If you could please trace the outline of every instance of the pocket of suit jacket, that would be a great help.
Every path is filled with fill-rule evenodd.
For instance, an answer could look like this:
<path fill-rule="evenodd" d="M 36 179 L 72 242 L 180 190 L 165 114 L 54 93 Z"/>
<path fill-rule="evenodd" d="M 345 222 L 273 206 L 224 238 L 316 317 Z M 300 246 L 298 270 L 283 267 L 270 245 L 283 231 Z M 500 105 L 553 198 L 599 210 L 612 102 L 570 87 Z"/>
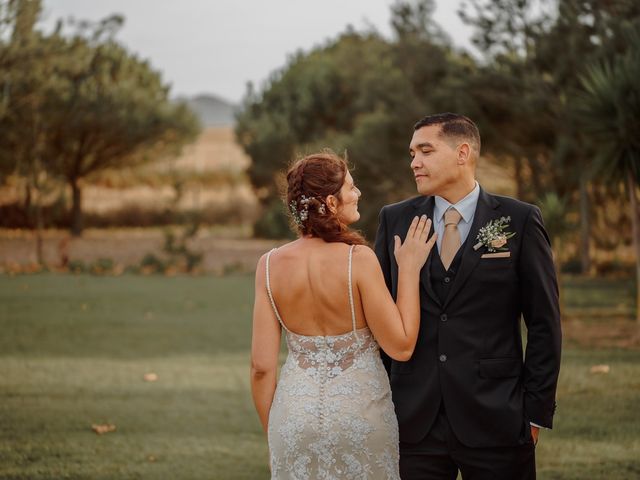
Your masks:
<path fill-rule="evenodd" d="M 479 268 L 484 271 L 491 270 L 498 270 L 511 268 L 513 265 L 513 257 L 509 254 L 512 252 L 498 252 L 496 253 L 486 253 L 481 256 L 479 263 Z M 504 253 L 509 255 L 503 255 Z"/>
<path fill-rule="evenodd" d="M 501 358 L 495 358 L 479 359 L 479 376 L 482 378 L 504 378 L 517 377 L 520 375 L 522 368 L 522 359 L 515 357 L 505 357 Z"/>
<path fill-rule="evenodd" d="M 481 258 L 485 259 L 502 258 L 510 258 L 511 256 L 511 252 L 507 251 L 508 252 L 502 252 L 486 253 L 481 255 Z"/>

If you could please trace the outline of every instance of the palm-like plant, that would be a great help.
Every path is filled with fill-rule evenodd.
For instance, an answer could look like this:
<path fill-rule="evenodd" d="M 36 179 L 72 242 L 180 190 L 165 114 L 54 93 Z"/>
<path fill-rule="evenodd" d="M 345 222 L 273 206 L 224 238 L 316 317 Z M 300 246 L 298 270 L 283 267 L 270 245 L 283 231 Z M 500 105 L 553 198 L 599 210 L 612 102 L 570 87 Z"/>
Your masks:
<path fill-rule="evenodd" d="M 637 306 L 636 317 L 640 324 L 640 212 L 638 208 L 638 188 L 640 184 L 640 26 L 626 30 L 627 48 L 624 53 L 615 55 L 610 61 L 589 66 L 580 80 L 584 91 L 577 98 L 576 111 L 578 115 L 577 119 L 593 142 L 597 154 L 593 161 L 591 173 L 603 180 L 616 184 L 625 183 L 628 192 L 631 211 L 633 243 L 636 256 Z"/>

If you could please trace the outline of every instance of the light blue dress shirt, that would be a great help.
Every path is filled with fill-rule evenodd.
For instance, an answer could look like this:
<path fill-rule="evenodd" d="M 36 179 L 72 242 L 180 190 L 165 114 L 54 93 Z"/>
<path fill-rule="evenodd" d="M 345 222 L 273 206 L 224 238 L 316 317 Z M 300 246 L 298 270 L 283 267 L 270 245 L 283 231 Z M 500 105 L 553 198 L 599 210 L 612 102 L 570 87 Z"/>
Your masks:
<path fill-rule="evenodd" d="M 457 226 L 460 233 L 461 240 L 461 244 L 464 243 L 470 231 L 480 193 L 480 187 L 476 180 L 474 189 L 462 199 L 455 204 L 452 204 L 440 196 L 435 196 L 434 219 L 433 217 L 434 229 L 438 236 L 436 241 L 439 253 L 441 249 L 441 244 L 444 233 L 444 213 L 452 206 L 461 214 L 462 218 Z"/>

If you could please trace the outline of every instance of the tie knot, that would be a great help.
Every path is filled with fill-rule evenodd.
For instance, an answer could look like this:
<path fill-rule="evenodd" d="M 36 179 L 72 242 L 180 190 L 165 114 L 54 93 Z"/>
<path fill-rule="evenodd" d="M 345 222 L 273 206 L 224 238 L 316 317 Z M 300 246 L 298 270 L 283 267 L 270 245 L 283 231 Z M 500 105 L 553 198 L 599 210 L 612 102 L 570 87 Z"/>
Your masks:
<path fill-rule="evenodd" d="M 445 228 L 446 227 L 450 225 L 456 225 L 456 227 L 462 218 L 461 214 L 454 208 L 452 207 L 446 211 L 444 215 Z"/>

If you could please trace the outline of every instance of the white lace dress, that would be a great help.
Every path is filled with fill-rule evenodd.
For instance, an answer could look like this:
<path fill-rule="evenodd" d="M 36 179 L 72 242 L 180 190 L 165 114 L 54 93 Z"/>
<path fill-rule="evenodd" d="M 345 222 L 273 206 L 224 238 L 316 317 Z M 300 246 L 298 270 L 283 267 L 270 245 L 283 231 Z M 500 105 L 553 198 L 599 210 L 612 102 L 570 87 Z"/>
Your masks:
<path fill-rule="evenodd" d="M 352 246 L 349 251 L 348 263 L 349 295 L 353 328 L 351 332 L 333 336 L 304 336 L 289 331 L 282 320 L 273 299 L 269 277 L 269 262 L 272 251 L 266 257 L 266 281 L 268 293 L 274 312 L 285 331 L 289 353 L 280 375 L 269 417 L 268 434 L 272 479 L 316 480 L 351 479 L 399 480 L 399 447 L 398 426 L 392 402 L 388 378 L 380 358 L 378 345 L 368 328 L 356 329 L 351 280 Z"/>

